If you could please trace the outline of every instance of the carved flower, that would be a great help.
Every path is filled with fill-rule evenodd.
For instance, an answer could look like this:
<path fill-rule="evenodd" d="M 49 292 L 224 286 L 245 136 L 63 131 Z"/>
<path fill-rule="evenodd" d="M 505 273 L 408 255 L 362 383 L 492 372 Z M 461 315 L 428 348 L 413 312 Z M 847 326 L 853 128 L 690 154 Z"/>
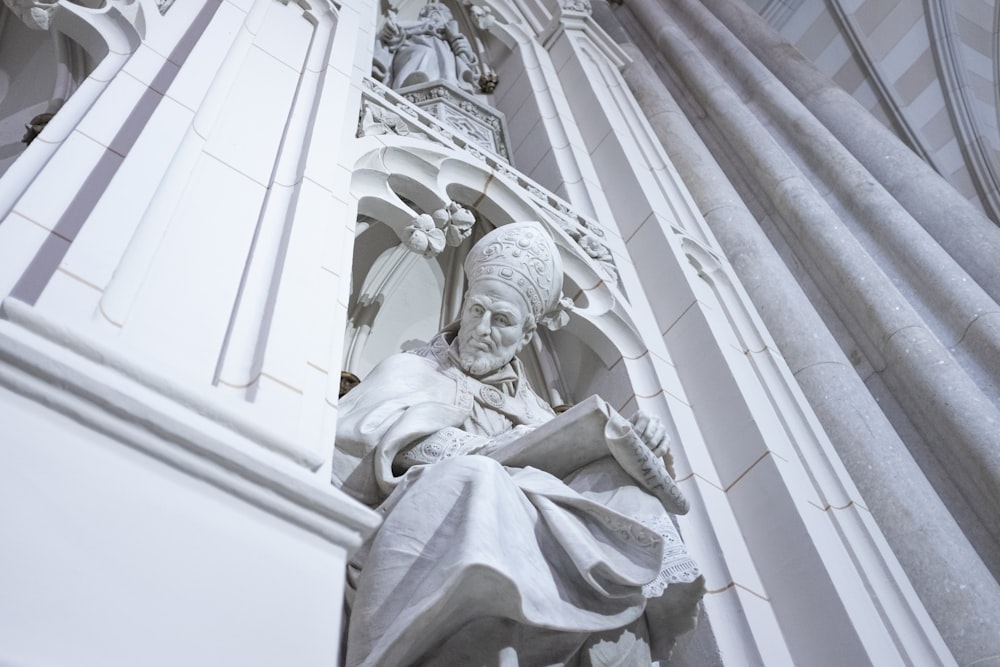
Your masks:
<path fill-rule="evenodd" d="M 408 249 L 422 255 L 426 258 L 433 258 L 445 248 L 445 232 L 436 227 L 433 218 L 426 214 L 422 214 L 412 220 L 409 226 L 404 229 L 403 241 Z"/>
<path fill-rule="evenodd" d="M 490 30 L 496 22 L 496 17 L 493 15 L 490 7 L 483 7 L 476 5 L 472 5 L 469 9 L 475 20 L 479 29 L 486 31 Z"/>
<path fill-rule="evenodd" d="M 585 252 L 592 258 L 599 261 L 608 261 L 612 259 L 610 251 L 607 248 L 597 237 L 589 233 L 585 233 L 579 238 L 578 242 Z"/>
<path fill-rule="evenodd" d="M 569 313 L 573 308 L 573 303 L 571 299 L 567 297 L 560 297 L 558 304 L 542 317 L 539 321 L 542 325 L 552 331 L 559 329 L 566 325 L 569 321 Z"/>
<path fill-rule="evenodd" d="M 475 217 L 471 212 L 455 202 L 450 202 L 447 207 L 435 211 L 432 216 L 436 226 L 444 232 L 447 245 L 452 246 L 457 246 L 471 234 L 472 228 L 475 223 Z"/>

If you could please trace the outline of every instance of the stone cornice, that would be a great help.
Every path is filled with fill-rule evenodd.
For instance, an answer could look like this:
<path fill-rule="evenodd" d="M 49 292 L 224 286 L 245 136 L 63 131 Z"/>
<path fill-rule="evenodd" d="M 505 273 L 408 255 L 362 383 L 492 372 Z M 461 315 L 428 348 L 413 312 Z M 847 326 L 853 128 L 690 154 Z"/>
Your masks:
<path fill-rule="evenodd" d="M 130 364 L 127 359 L 92 341 L 87 341 L 39 315 L 34 309 L 13 299 L 5 300 L 0 321 L 0 385 L 110 438 L 315 534 L 352 552 L 379 525 L 378 517 L 309 469 L 317 467 L 316 455 L 290 442 L 282 442 L 220 406 L 190 392 L 183 395 L 172 392 L 169 381 Z"/>

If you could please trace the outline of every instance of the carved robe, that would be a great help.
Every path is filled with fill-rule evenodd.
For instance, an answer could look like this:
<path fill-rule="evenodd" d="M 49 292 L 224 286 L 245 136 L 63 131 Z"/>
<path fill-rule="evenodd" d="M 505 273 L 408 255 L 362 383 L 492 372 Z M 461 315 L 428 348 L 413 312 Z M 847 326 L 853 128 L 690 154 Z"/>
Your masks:
<path fill-rule="evenodd" d="M 440 335 L 425 349 L 388 358 L 341 401 L 335 470 L 345 490 L 384 513 L 384 524 L 357 556 L 351 581 L 347 665 L 564 665 L 593 664 L 647 665 L 668 653 L 676 635 L 691 627 L 694 608 L 701 595 L 702 579 L 658 500 L 640 490 L 609 456 L 561 480 L 534 468 L 508 468 L 479 453 L 553 417 L 551 410 L 523 381 L 517 360 L 481 381 L 467 377 L 455 364 L 448 335 Z M 403 471 L 392 466 L 410 454 L 428 461 Z"/>
<path fill-rule="evenodd" d="M 450 32 L 438 18 L 422 18 L 412 22 L 395 24 L 397 31 L 382 36 L 376 44 L 376 49 L 373 74 L 390 88 L 397 90 L 427 82 L 443 80 L 469 92 L 478 92 L 476 85 L 477 74 L 476 67 L 477 60 L 467 39 L 457 32 L 457 25 L 452 21 L 447 22 L 455 28 Z"/>

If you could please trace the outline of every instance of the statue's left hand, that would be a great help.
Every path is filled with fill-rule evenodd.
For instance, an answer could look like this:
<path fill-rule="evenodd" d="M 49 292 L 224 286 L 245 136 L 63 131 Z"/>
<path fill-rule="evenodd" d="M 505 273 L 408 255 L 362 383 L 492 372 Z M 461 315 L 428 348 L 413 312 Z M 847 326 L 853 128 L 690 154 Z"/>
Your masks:
<path fill-rule="evenodd" d="M 664 457 L 669 450 L 669 438 L 666 427 L 660 419 L 639 409 L 632 417 L 630 421 L 636 433 L 657 457 Z"/>

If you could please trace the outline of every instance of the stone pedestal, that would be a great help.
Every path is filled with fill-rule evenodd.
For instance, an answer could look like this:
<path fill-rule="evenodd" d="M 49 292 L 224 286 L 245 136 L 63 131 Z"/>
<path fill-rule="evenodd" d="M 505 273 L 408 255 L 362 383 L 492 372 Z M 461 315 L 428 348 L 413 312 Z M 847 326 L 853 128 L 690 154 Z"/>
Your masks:
<path fill-rule="evenodd" d="M 399 93 L 411 102 L 440 121 L 464 135 L 476 145 L 496 155 L 509 162 L 510 156 L 507 144 L 507 132 L 504 114 L 480 102 L 470 95 L 442 81 L 436 81 L 400 89 Z"/>

